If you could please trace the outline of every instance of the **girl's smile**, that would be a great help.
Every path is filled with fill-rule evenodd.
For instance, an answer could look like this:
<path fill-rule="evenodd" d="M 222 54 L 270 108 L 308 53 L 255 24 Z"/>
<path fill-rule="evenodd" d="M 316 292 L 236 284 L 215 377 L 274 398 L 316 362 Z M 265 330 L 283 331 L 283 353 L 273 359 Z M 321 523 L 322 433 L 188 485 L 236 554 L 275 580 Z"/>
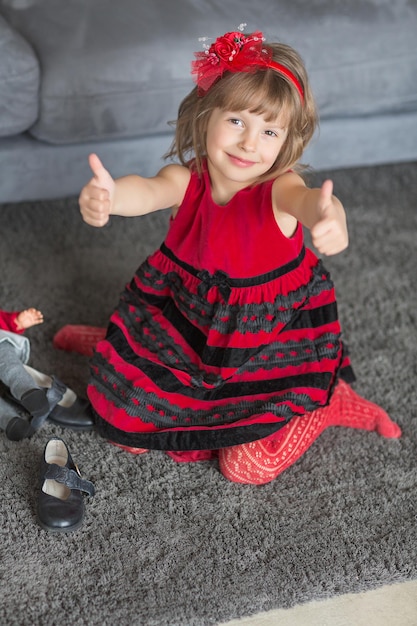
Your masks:
<path fill-rule="evenodd" d="M 227 203 L 234 194 L 241 189 L 254 183 L 258 178 L 266 173 L 275 163 L 288 132 L 283 121 L 280 117 L 271 121 L 267 121 L 264 116 L 247 110 L 238 112 L 225 111 L 217 108 L 212 113 L 208 123 L 207 134 L 207 153 L 208 167 L 212 184 L 213 199 L 220 204 Z"/>
<path fill-rule="evenodd" d="M 234 156 L 229 154 L 230 161 L 238 167 L 247 168 L 245 167 L 250 167 L 254 165 L 254 161 L 249 161 L 249 160 Z"/>

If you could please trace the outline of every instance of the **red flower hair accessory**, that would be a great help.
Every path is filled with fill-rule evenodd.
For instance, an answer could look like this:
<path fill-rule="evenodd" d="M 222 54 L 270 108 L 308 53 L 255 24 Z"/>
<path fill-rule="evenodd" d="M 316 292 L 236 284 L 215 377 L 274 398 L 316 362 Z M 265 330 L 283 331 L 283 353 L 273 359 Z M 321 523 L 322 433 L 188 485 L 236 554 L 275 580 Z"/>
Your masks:
<path fill-rule="evenodd" d="M 287 77 L 297 90 L 303 104 L 304 96 L 301 84 L 292 72 L 283 65 L 272 60 L 272 50 L 263 45 L 264 37 L 260 31 L 247 36 L 240 32 L 231 32 L 219 37 L 204 51 L 195 53 L 196 60 L 192 61 L 192 75 L 198 87 L 198 94 L 204 96 L 217 79 L 221 78 L 226 71 L 235 72 L 254 72 L 260 68 L 271 68 Z"/>

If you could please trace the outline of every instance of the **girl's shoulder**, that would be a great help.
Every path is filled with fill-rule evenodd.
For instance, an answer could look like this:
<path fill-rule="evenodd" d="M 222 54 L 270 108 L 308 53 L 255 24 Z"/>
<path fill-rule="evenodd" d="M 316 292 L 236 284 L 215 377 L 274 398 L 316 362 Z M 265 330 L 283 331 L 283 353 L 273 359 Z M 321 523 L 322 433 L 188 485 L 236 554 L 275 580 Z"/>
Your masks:
<path fill-rule="evenodd" d="M 297 229 L 298 222 L 289 209 L 292 199 L 294 190 L 301 187 L 305 188 L 305 184 L 300 175 L 293 171 L 289 170 L 276 178 L 273 182 L 271 190 L 272 209 L 274 214 L 275 220 L 281 231 L 287 237 L 292 237 Z"/>
<path fill-rule="evenodd" d="M 159 183 L 159 188 L 163 190 L 163 193 L 167 193 L 167 197 L 171 199 L 172 203 L 168 206 L 173 206 L 173 213 L 176 213 L 186 194 L 189 184 L 191 176 L 190 170 L 185 166 L 178 164 L 168 164 L 161 169 L 153 180 Z"/>
<path fill-rule="evenodd" d="M 179 185 L 183 185 L 188 186 L 191 176 L 191 172 L 190 168 L 184 165 L 172 163 L 165 166 L 159 171 L 158 176 L 166 178 L 173 182 L 177 183 Z"/>
<path fill-rule="evenodd" d="M 191 169 L 184 165 L 172 163 L 167 165 L 160 170 L 157 175 L 158 180 L 172 190 L 172 197 L 176 199 L 171 206 L 172 217 L 175 217 L 179 208 L 183 202 L 189 188 L 192 175 Z"/>
<path fill-rule="evenodd" d="M 272 189 L 272 196 L 274 205 L 278 206 L 283 204 L 285 206 L 287 198 L 290 198 L 294 190 L 298 190 L 301 188 L 306 189 L 306 184 L 302 177 L 296 172 L 292 170 L 288 170 L 273 180 Z"/>

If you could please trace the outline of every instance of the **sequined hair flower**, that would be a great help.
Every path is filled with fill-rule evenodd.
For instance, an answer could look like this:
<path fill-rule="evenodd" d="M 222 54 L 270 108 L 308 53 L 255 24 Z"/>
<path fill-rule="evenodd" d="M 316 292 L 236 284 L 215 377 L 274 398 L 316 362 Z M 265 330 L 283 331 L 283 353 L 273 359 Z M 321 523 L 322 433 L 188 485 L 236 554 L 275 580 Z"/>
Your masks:
<path fill-rule="evenodd" d="M 260 68 L 271 68 L 286 76 L 298 90 L 302 101 L 304 97 L 303 90 L 299 81 L 289 69 L 272 60 L 272 50 L 264 45 L 264 36 L 260 31 L 247 35 L 237 31 L 227 33 L 219 37 L 206 49 L 195 53 L 195 59 L 192 63 L 192 75 L 198 87 L 198 92 L 200 96 L 204 95 L 217 80 L 222 77 L 225 72 L 254 72 Z"/>

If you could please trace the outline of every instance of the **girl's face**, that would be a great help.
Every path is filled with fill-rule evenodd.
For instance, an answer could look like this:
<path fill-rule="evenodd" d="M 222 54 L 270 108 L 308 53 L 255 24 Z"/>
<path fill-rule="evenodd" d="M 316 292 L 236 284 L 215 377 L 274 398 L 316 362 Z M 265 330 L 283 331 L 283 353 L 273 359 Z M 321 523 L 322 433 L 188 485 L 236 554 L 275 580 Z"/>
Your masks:
<path fill-rule="evenodd" d="M 282 115 L 271 121 L 266 121 L 264 116 L 246 110 L 238 112 L 228 111 L 216 108 L 210 116 L 207 129 L 206 142 L 208 168 L 211 179 L 213 199 L 220 204 L 226 203 L 239 190 L 254 183 L 273 166 L 284 143 L 288 133 L 285 123 L 285 119 Z"/>

